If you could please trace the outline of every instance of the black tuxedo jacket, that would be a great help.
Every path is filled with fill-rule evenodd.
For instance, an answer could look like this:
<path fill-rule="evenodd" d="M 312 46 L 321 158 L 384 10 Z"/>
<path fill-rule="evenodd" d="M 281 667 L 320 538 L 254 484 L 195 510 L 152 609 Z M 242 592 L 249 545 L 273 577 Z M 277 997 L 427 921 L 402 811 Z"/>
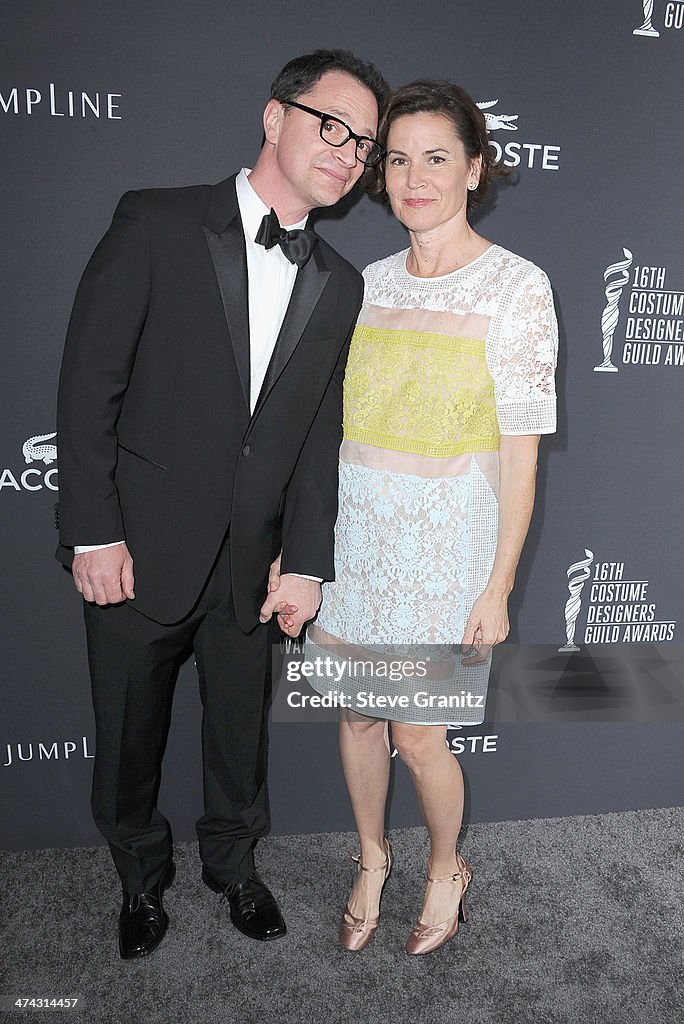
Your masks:
<path fill-rule="evenodd" d="M 245 632 L 255 627 L 264 597 L 269 563 L 283 546 L 282 570 L 334 579 L 333 532 L 337 509 L 337 456 L 341 438 L 342 384 L 349 342 L 362 297 L 362 277 L 321 238 L 306 266 L 298 271 L 292 296 L 254 414 L 249 411 L 249 338 L 246 254 L 233 177 L 213 186 L 128 192 L 120 201 L 111 226 L 93 254 L 79 286 L 67 336 L 59 388 L 58 435 L 60 466 L 60 560 L 69 565 L 74 546 L 126 540 L 134 561 L 136 599 L 131 604 L 156 622 L 174 623 L 190 612 L 206 581 L 229 524 L 234 605 L 238 622 Z"/>

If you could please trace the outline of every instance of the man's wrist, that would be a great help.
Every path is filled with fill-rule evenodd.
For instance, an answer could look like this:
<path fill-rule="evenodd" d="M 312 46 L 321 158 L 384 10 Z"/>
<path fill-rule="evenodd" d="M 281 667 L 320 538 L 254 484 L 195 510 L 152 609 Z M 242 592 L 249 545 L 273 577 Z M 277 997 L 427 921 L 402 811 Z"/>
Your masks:
<path fill-rule="evenodd" d="M 126 543 L 123 540 L 115 542 L 110 542 L 105 544 L 91 545 L 74 546 L 74 554 L 76 555 L 93 551 L 100 550 Z"/>

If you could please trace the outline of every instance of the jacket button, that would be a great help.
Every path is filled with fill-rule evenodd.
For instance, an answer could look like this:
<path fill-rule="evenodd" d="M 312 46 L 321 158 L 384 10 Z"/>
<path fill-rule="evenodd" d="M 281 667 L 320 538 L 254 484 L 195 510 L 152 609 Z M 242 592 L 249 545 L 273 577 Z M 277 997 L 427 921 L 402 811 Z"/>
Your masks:
<path fill-rule="evenodd" d="M 246 457 L 250 454 L 251 449 L 249 444 L 245 444 L 242 450 L 242 455 Z"/>

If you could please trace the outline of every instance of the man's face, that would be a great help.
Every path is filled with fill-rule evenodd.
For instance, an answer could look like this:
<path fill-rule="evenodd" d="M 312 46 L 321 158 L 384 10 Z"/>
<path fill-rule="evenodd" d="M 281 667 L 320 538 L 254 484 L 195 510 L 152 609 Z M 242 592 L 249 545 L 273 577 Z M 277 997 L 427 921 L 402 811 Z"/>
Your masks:
<path fill-rule="evenodd" d="M 273 100 L 267 106 L 264 118 L 266 141 L 274 146 L 274 155 L 283 187 L 303 210 L 332 206 L 348 193 L 364 171 L 364 165 L 357 160 L 355 143 L 352 138 L 342 147 L 336 148 L 326 143 L 320 136 L 321 119 L 309 113 Z M 334 70 L 324 74 L 312 89 L 297 97 L 297 102 L 335 116 L 345 122 L 356 134 L 375 138 L 377 129 L 377 104 L 373 93 L 359 81 L 346 73 Z"/>

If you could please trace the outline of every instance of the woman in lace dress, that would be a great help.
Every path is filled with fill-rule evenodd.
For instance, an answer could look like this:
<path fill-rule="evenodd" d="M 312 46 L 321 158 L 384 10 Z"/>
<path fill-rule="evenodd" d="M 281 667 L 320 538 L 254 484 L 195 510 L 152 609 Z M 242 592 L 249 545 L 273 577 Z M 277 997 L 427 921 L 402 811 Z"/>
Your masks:
<path fill-rule="evenodd" d="M 408 953 L 428 953 L 455 935 L 471 870 L 456 848 L 463 810 L 462 769 L 446 745 L 446 724 L 477 724 L 483 721 L 491 645 L 504 641 L 509 629 L 507 603 L 532 512 L 539 438 L 555 429 L 554 371 L 558 335 L 548 277 L 537 266 L 478 235 L 468 223 L 467 214 L 485 195 L 489 181 L 501 169 L 494 164 L 481 111 L 463 89 L 445 82 L 417 82 L 394 91 L 380 121 L 379 140 L 388 150 L 374 187 L 409 231 L 410 247 L 365 269 L 365 298 L 351 347 L 345 382 L 344 438 L 340 453 L 340 504 L 336 535 L 336 582 L 326 584 L 318 619 L 308 630 L 306 659 L 333 651 L 338 661 L 355 661 L 367 648 L 418 657 L 432 650 L 427 676 L 398 682 L 377 676 L 367 661 L 363 681 L 347 677 L 336 683 L 325 673 L 309 681 L 318 691 L 357 692 L 356 709 L 342 710 L 340 730 L 341 757 L 360 840 L 359 870 L 341 923 L 340 940 L 344 948 L 362 950 L 377 930 L 381 890 L 391 867 L 391 852 L 383 831 L 390 759 L 388 719 L 393 743 L 412 775 L 432 845 L 423 908 L 405 947 Z M 464 706 L 417 703 L 416 694 L 466 694 L 476 697 Z M 357 702 L 360 689 L 389 697 L 402 693 L 404 706 L 368 707 Z M 452 679 L 439 660 L 450 651 Z M 453 658 L 457 645 L 470 656 Z"/>

